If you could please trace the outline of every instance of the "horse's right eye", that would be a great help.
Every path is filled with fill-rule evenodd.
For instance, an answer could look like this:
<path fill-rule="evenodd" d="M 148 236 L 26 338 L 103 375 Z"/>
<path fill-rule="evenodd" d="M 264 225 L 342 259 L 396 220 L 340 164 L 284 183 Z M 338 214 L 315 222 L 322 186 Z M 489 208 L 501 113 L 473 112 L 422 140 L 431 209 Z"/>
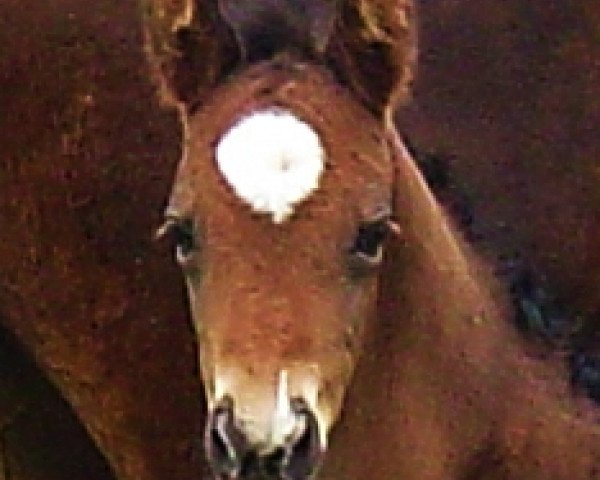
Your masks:
<path fill-rule="evenodd" d="M 196 243 L 194 223 L 191 219 L 184 219 L 172 217 L 168 217 L 163 226 L 157 231 L 157 236 L 162 237 L 164 236 L 170 238 L 175 248 L 177 261 L 182 264 L 186 262 L 191 254 L 195 251 L 197 246 Z"/>
<path fill-rule="evenodd" d="M 177 260 L 181 263 L 185 262 L 191 253 L 196 249 L 196 245 L 194 231 L 193 222 L 190 220 L 186 220 L 175 223 L 172 229 L 171 234 L 176 250 L 176 254 Z"/>

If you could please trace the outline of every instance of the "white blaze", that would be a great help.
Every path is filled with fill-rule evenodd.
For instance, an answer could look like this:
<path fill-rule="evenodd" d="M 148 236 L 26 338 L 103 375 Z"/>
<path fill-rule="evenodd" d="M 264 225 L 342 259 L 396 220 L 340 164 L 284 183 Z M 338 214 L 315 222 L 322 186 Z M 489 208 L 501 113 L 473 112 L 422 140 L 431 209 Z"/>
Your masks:
<path fill-rule="evenodd" d="M 279 372 L 278 386 L 277 389 L 275 411 L 273 416 L 272 439 L 273 444 L 282 444 L 288 436 L 292 434 L 297 423 L 297 419 L 291 408 L 288 387 L 288 373 L 285 369 Z"/>
<path fill-rule="evenodd" d="M 296 370 L 292 367 L 291 371 L 286 369 L 278 370 L 276 379 L 266 377 L 256 378 L 249 376 L 247 370 L 234 368 L 217 369 L 215 373 L 214 390 L 210 393 L 207 389 L 208 408 L 213 409 L 218 401 L 227 396 L 233 400 L 235 420 L 251 444 L 259 446 L 263 452 L 269 452 L 302 434 L 306 427 L 306 419 L 292 410 L 291 399 L 295 397 L 304 399 L 317 418 L 319 429 L 321 448 L 327 448 L 327 436 L 332 423 L 329 411 L 322 411 L 317 404 L 319 387 L 317 378 L 306 371 Z"/>
<path fill-rule="evenodd" d="M 325 154 L 318 135 L 313 128 L 290 113 L 280 110 L 267 110 L 253 113 L 241 120 L 223 135 L 216 148 L 216 160 L 218 168 L 235 193 L 256 212 L 271 214 L 274 223 L 281 223 L 293 213 L 295 205 L 304 200 L 317 188 L 324 166 Z"/>

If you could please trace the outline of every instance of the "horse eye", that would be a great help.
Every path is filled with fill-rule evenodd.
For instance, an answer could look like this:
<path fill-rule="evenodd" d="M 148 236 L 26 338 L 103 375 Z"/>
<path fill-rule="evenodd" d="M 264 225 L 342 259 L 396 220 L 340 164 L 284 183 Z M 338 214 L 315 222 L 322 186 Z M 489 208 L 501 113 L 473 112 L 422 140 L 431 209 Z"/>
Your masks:
<path fill-rule="evenodd" d="M 175 246 L 177 259 L 179 263 L 185 262 L 189 256 L 196 248 L 196 242 L 193 221 L 190 219 L 184 219 L 169 217 L 164 224 L 158 231 L 157 236 L 168 236 L 172 241 Z"/>
<path fill-rule="evenodd" d="M 382 246 L 389 230 L 386 219 L 382 219 L 359 226 L 358 232 L 351 250 L 352 254 L 366 261 L 370 264 L 378 264 L 382 259 L 383 251 Z"/>
<path fill-rule="evenodd" d="M 178 259 L 184 259 L 189 256 L 196 246 L 193 225 L 190 220 L 185 220 L 185 221 L 178 223 L 174 228 L 172 233 L 174 242 L 176 246 L 177 255 Z"/>

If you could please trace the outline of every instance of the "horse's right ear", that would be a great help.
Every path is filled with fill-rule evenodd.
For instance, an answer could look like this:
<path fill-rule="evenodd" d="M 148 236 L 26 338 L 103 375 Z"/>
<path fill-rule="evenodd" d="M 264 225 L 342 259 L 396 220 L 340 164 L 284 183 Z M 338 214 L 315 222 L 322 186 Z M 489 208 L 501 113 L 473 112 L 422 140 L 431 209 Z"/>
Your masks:
<path fill-rule="evenodd" d="M 219 16 L 217 1 L 179 0 L 141 0 L 143 24 L 144 47 L 150 66 L 152 76 L 159 89 L 161 100 L 167 104 L 178 104 L 188 108 L 202 98 L 238 61 L 239 51 L 231 31 Z"/>
<path fill-rule="evenodd" d="M 390 122 L 396 109 L 410 99 L 417 58 L 417 14 L 414 0 L 341 0 L 339 15 L 327 51 L 327 61 L 333 68 L 338 76 L 371 111 Z"/>

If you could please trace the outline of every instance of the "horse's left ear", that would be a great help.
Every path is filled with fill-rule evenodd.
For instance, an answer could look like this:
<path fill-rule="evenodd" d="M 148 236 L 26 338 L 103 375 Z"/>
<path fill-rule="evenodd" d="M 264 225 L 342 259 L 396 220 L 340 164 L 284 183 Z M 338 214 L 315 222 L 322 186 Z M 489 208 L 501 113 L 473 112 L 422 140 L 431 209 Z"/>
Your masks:
<path fill-rule="evenodd" d="M 326 52 L 327 60 L 340 78 L 368 108 L 379 116 L 390 120 L 395 110 L 410 99 L 413 79 L 415 75 L 417 54 L 416 9 L 414 0 L 341 0 L 339 15 Z"/>

